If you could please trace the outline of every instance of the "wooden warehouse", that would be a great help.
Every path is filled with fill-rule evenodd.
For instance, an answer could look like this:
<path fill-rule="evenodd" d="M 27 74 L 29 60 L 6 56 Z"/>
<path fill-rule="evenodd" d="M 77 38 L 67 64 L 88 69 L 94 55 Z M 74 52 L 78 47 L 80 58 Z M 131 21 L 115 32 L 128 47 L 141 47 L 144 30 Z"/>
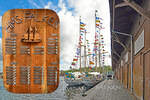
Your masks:
<path fill-rule="evenodd" d="M 111 47 L 112 51 L 112 66 L 115 73 L 115 76 L 124 86 L 126 88 L 133 93 L 138 100 L 149 100 L 150 96 L 150 10 L 150 0 L 109 0 L 110 6 L 111 26 L 111 39 L 112 43 Z"/>
<path fill-rule="evenodd" d="M 5 88 L 9 91 L 15 93 L 48 93 L 52 92 L 57 89 L 59 82 L 59 19 L 57 15 L 54 11 L 46 9 L 14 9 L 8 11 L 3 15 L 2 20 L 2 30 L 3 34 L 2 38 L 3 54 L 3 79 Z"/>

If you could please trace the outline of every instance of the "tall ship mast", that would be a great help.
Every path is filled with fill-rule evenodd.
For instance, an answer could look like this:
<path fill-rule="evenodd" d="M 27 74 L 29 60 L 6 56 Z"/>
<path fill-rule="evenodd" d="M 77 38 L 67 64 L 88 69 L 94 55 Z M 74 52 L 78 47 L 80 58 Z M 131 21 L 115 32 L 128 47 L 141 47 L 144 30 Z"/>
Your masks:
<path fill-rule="evenodd" d="M 73 66 L 77 65 L 77 64 L 79 60 L 79 69 L 81 73 L 82 71 L 82 57 L 83 57 L 84 57 L 84 58 L 84 62 L 86 58 L 85 57 L 85 56 L 81 56 L 83 55 L 82 54 L 82 47 L 84 47 L 84 55 L 85 55 L 86 51 L 86 29 L 85 28 L 86 24 L 85 23 L 81 21 L 81 15 L 79 18 L 79 42 L 77 48 L 75 58 L 74 56 L 72 64 Z M 86 63 L 84 63 L 84 66 L 86 66 Z"/>
<path fill-rule="evenodd" d="M 89 42 L 89 38 L 88 40 L 86 36 L 87 34 L 88 36 L 86 28 L 86 24 L 81 20 L 81 17 L 79 17 L 79 41 L 77 47 L 76 53 L 74 58 L 73 59 L 72 66 L 75 66 L 77 68 L 78 65 L 79 69 L 80 72 L 76 72 L 68 73 L 69 74 L 65 76 L 69 78 L 65 78 L 66 83 L 70 85 L 79 85 L 83 84 L 87 86 L 92 86 L 98 82 L 97 78 L 95 77 L 100 76 L 100 72 L 97 71 L 98 64 L 100 68 L 101 67 L 104 61 L 103 53 L 104 49 L 104 43 L 103 36 L 101 32 L 101 29 L 103 29 L 101 21 L 102 20 L 97 14 L 98 11 L 96 9 L 95 14 L 95 34 L 94 45 L 93 52 L 91 52 L 91 47 Z M 76 77 L 75 73 L 79 75 L 81 75 L 81 77 Z M 89 70 L 92 69 L 95 67 L 95 69 L 93 70 Z M 90 58 L 93 56 L 93 59 Z M 82 80 L 79 79 L 83 78 L 82 79 Z M 82 70 L 83 69 L 85 70 Z M 69 77 L 70 76 L 72 77 Z"/>
<path fill-rule="evenodd" d="M 104 65 L 104 61 L 105 57 L 103 56 L 105 56 L 104 51 L 105 51 L 104 48 L 104 42 L 103 33 L 100 31 L 103 29 L 102 22 L 102 18 L 99 17 L 97 13 L 99 12 L 96 10 L 95 11 L 95 37 L 94 46 L 94 50 L 93 48 L 95 55 L 94 53 L 95 59 L 95 69 L 97 72 L 97 68 L 98 66 L 101 67 Z"/>
<path fill-rule="evenodd" d="M 104 42 L 103 33 L 100 31 L 103 29 L 102 24 L 102 18 L 99 17 L 97 13 L 99 12 L 96 9 L 95 12 L 95 37 L 94 44 L 93 53 L 90 52 L 90 44 L 87 38 L 86 37 L 87 32 L 85 28 L 86 24 L 81 21 L 81 15 L 79 18 L 79 43 L 77 48 L 76 57 L 78 57 L 73 59 L 73 64 L 71 65 L 76 65 L 78 60 L 79 62 L 79 68 L 81 73 L 82 71 L 82 64 L 84 68 L 84 72 L 89 71 L 85 69 L 92 69 L 92 66 L 95 65 L 95 71 L 97 71 L 97 68 L 98 66 L 101 67 L 104 65 L 105 53 L 106 53 L 104 49 Z M 93 55 L 93 60 L 92 62 L 91 55 Z M 86 65 L 89 64 L 88 67 L 90 68 L 85 68 L 88 66 Z M 88 52 L 87 54 L 87 50 L 88 48 Z M 89 60 L 88 63 L 87 62 L 87 60 Z M 84 52 L 81 51 L 84 50 Z M 87 59 L 88 58 L 90 59 Z M 74 62 L 75 61 L 77 62 Z"/>

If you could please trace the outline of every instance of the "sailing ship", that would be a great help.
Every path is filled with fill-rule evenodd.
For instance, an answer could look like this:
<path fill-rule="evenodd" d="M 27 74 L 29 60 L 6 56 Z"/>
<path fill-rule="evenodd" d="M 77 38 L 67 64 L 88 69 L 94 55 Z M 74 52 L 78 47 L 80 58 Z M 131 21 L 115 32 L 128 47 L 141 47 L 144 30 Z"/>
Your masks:
<path fill-rule="evenodd" d="M 82 22 L 81 23 L 81 18 L 80 16 L 79 22 L 80 26 L 79 24 L 80 28 L 79 26 L 80 33 L 79 31 L 80 35 L 79 33 L 79 42 L 77 48 L 76 54 L 75 57 L 74 57 L 71 65 L 74 66 L 76 66 L 79 61 L 79 63 L 80 69 L 79 67 L 80 72 L 77 72 L 81 74 L 79 75 L 77 75 L 73 73 L 67 73 L 65 74 L 65 78 L 64 78 L 66 83 L 70 86 L 74 86 L 83 85 L 82 78 L 82 77 L 86 74 L 82 73 L 81 68 L 81 49 L 83 45 L 82 43 L 83 43 L 82 39 L 84 38 L 82 37 L 84 32 L 85 32 L 85 25 L 87 25 Z"/>
<path fill-rule="evenodd" d="M 94 68 L 92 67 L 93 65 L 95 70 L 92 71 L 94 72 L 90 72 L 90 70 L 88 70 L 88 75 L 85 75 L 88 77 L 84 77 L 82 82 L 85 86 L 90 87 L 94 86 L 95 85 L 101 81 L 102 81 L 102 78 L 100 73 L 97 68 L 98 67 L 98 63 L 99 63 L 99 67 L 102 67 L 102 63 L 103 65 L 104 63 L 103 51 L 105 51 L 104 48 L 104 41 L 103 34 L 101 32 L 102 28 L 103 29 L 101 21 L 102 20 L 101 18 L 97 16 L 97 12 L 98 12 L 96 9 L 95 14 L 95 38 L 93 52 L 92 54 L 93 62 L 90 58 L 89 61 L 89 69 L 90 69 Z M 89 51 L 91 50 L 89 48 L 88 51 L 88 56 L 92 55 L 91 54 Z M 86 62 L 85 65 L 86 67 Z M 89 47 L 88 45 L 87 47 Z M 98 60 L 99 58 L 99 62 Z"/>
<path fill-rule="evenodd" d="M 101 21 L 102 20 L 101 18 L 97 16 L 97 9 L 95 12 L 95 40 L 93 44 L 94 44 L 93 52 L 91 52 L 90 45 L 89 41 L 86 36 L 87 32 L 86 27 L 85 29 L 86 24 L 85 23 L 81 21 L 81 16 L 79 20 L 80 21 L 80 25 L 79 30 L 80 28 L 79 35 L 79 43 L 78 45 L 76 54 L 74 60 L 73 58 L 72 66 L 76 66 L 79 62 L 79 73 L 81 74 L 79 79 L 75 78 L 71 78 L 65 79 L 66 83 L 70 85 L 78 85 L 82 83 L 83 84 L 88 87 L 91 87 L 95 85 L 102 80 L 102 78 L 100 72 L 97 68 L 99 63 L 99 67 L 102 67 L 104 63 L 104 41 L 103 34 L 101 32 L 102 28 L 103 29 Z M 85 54 L 82 54 L 81 49 L 83 49 L 84 53 Z M 82 66 L 84 62 L 84 66 L 82 68 Z M 99 58 L 99 62 L 98 60 Z M 84 71 L 83 69 L 84 67 Z"/>

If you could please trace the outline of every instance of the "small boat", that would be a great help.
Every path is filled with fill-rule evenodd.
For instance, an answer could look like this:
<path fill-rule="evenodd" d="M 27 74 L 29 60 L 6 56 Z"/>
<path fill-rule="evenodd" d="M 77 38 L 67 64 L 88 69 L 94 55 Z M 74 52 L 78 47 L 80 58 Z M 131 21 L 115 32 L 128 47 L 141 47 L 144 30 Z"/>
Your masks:
<path fill-rule="evenodd" d="M 101 81 L 100 74 L 101 73 L 95 72 L 89 72 L 87 76 L 86 74 L 86 77 L 83 78 L 82 82 L 85 86 L 89 87 L 93 87 L 94 86 Z"/>
<path fill-rule="evenodd" d="M 83 85 L 81 78 L 74 73 L 66 73 L 64 77 L 65 82 L 70 86 L 76 86 Z"/>
<path fill-rule="evenodd" d="M 96 85 L 97 81 L 93 79 L 89 79 L 87 78 L 82 81 L 82 82 L 85 86 L 90 87 L 94 87 L 92 86 Z"/>
<path fill-rule="evenodd" d="M 68 78 L 70 79 L 65 79 L 65 82 L 70 86 L 76 86 L 83 85 L 82 81 L 80 80 L 75 80 Z"/>

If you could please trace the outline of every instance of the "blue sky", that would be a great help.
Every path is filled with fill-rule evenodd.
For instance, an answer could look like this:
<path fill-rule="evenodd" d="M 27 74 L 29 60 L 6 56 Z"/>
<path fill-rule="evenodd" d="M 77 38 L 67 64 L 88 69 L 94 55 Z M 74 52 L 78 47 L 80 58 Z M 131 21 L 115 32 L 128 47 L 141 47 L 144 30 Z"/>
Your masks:
<path fill-rule="evenodd" d="M 37 9 L 46 8 L 46 6 L 48 6 L 47 8 L 52 9 L 57 12 L 58 12 L 62 9 L 58 6 L 59 0 L 0 0 L 0 16 L 4 16 L 2 15 L 7 11 L 11 9 Z M 66 4 L 67 9 L 73 11 L 73 8 L 69 7 L 68 8 L 68 4 L 67 0 L 62 1 Z M 0 37 L 2 37 L 1 29 L 2 30 L 1 25 L 0 24 Z M 49 4 L 50 2 L 50 6 Z"/>
<path fill-rule="evenodd" d="M 0 15 L 1 15 L 5 14 L 3 13 L 10 9 L 14 9 L 19 8 L 23 9 L 24 8 L 36 8 L 34 7 L 33 7 L 31 3 L 30 4 L 28 0 L 0 0 Z"/>
<path fill-rule="evenodd" d="M 53 5 L 57 6 L 58 4 L 58 0 L 0 0 L 0 15 L 1 15 L 6 11 L 10 9 L 14 9 L 19 8 L 23 9 L 32 8 L 44 8 L 45 4 L 46 6 L 49 1 L 53 3 Z"/>
<path fill-rule="evenodd" d="M 1 27 L 1 18 L 4 13 L 10 9 L 40 9 L 42 8 L 51 9 L 57 12 L 58 15 L 60 19 L 60 27 L 61 41 L 60 62 L 60 69 L 67 69 L 70 67 L 71 63 L 76 51 L 76 45 L 78 44 L 79 26 L 79 16 L 81 16 L 83 21 L 87 24 L 87 29 L 90 34 L 86 37 L 88 38 L 88 36 L 90 40 L 88 41 L 93 41 L 94 37 L 94 29 L 94 16 L 95 10 L 98 10 L 99 15 L 102 19 L 103 17 L 103 24 L 105 28 L 102 32 L 104 35 L 105 42 L 106 46 L 106 51 L 108 51 L 110 55 L 110 22 L 109 7 L 108 0 L 0 0 L 0 41 L 2 36 Z M 106 65 L 111 65 L 111 61 L 109 57 L 107 60 L 106 58 Z M 1 40 L 0 43 L 1 45 Z"/>
<path fill-rule="evenodd" d="M 60 10 L 60 6 L 59 8 L 58 5 L 59 0 L 0 0 L 0 15 L 2 16 L 4 13 L 5 12 L 10 9 L 24 9 L 39 8 L 43 8 L 49 3 L 47 2 L 51 2 L 53 4 L 50 6 L 57 7 L 55 8 L 50 7 L 52 8 L 51 9 L 55 10 L 56 8 L 56 11 L 59 11 Z M 64 4 L 65 3 L 68 10 L 73 10 L 73 8 L 69 7 L 68 6 L 68 1 L 67 0 L 63 0 Z"/>
<path fill-rule="evenodd" d="M 11 9 L 26 9 L 41 8 L 45 8 L 43 7 L 48 4 L 45 3 L 48 3 L 49 0 L 0 0 L 0 16 L 4 16 L 2 15 L 7 11 Z M 58 0 L 50 0 L 54 6 L 57 6 L 58 4 Z M 2 32 L 2 27 L 0 25 L 0 37 L 2 37 L 2 33 L 1 30 Z"/>

